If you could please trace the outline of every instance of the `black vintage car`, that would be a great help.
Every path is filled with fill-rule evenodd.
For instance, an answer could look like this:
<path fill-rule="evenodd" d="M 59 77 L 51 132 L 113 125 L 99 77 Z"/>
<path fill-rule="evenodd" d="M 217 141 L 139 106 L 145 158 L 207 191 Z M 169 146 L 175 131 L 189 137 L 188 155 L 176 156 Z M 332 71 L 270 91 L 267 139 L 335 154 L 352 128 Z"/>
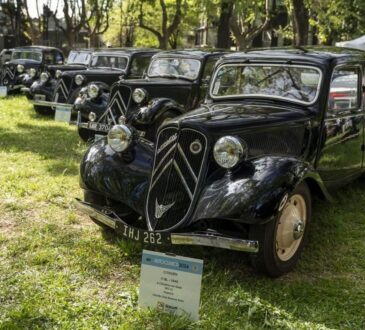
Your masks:
<path fill-rule="evenodd" d="M 148 139 L 153 141 L 158 128 L 163 122 L 182 114 L 196 107 L 204 100 L 211 75 L 215 64 L 225 52 L 216 50 L 187 49 L 183 50 L 162 52 L 155 55 L 152 59 L 145 78 L 130 80 L 120 80 L 112 86 L 110 98 L 105 97 L 96 86 L 90 85 L 88 95 L 74 106 L 80 112 L 78 124 L 80 137 L 84 140 L 93 139 L 95 132 L 99 135 L 105 135 L 115 123 L 121 120 L 135 127 Z"/>
<path fill-rule="evenodd" d="M 58 80 L 64 71 L 81 70 L 86 70 L 90 63 L 91 62 L 92 54 L 96 50 L 90 49 L 71 50 L 65 64 L 59 64 L 49 65 L 45 67 L 43 72 L 39 75 L 39 79 L 33 82 L 29 89 L 27 91 L 27 96 L 30 101 L 52 101 L 55 88 L 56 88 Z M 49 107 L 46 107 L 34 104 L 35 111 L 41 114 L 48 114 L 53 110 Z"/>
<path fill-rule="evenodd" d="M 96 85 L 103 94 L 108 92 L 112 84 L 122 78 L 141 78 L 150 62 L 150 58 L 158 51 L 153 49 L 144 49 L 123 48 L 119 49 L 109 49 L 93 53 L 90 65 L 86 70 L 66 71 L 62 73 L 58 80 L 56 87 L 53 94 L 53 101 L 35 100 L 31 102 L 35 105 L 50 107 L 55 107 L 57 113 L 58 108 L 63 110 L 68 108 L 70 112 L 77 98 L 85 92 L 82 92 L 88 89 L 89 84 Z"/>
<path fill-rule="evenodd" d="M 18 47 L 11 50 L 12 52 L 11 60 L 5 63 L 2 67 L 0 86 L 7 89 L 7 92 L 11 92 L 20 91 L 23 87 L 28 88 L 37 79 L 46 66 L 53 64 L 62 64 L 64 61 L 64 57 L 62 51 L 56 48 L 41 46 L 26 46 L 24 47 Z"/>
<path fill-rule="evenodd" d="M 113 228 L 123 237 L 153 245 L 172 244 L 195 244 L 251 252 L 251 261 L 254 268 L 271 276 L 279 276 L 293 269 L 306 241 L 312 216 L 312 198 L 316 193 L 331 200 L 331 190 L 360 176 L 364 171 L 364 107 L 362 95 L 365 60 L 365 52 L 333 48 L 314 48 L 261 50 L 224 56 L 217 65 L 210 84 L 208 101 L 199 108 L 165 123 L 159 130 L 155 144 L 141 138 L 133 127 L 121 124 L 113 126 L 106 137 L 94 143 L 85 154 L 80 167 L 81 186 L 84 191 L 84 201 L 77 201 L 76 205 L 100 225 Z M 346 81 L 345 87 L 352 86 L 354 99 L 345 107 L 328 105 L 333 88 L 339 89 L 341 81 Z"/>

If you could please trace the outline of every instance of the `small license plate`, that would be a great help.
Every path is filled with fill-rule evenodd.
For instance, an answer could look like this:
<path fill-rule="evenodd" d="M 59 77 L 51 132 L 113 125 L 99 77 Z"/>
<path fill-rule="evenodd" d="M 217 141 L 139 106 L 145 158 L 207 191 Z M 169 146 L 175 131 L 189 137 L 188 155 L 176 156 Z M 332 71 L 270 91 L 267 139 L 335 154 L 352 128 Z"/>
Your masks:
<path fill-rule="evenodd" d="M 55 114 L 55 119 L 56 121 L 65 122 L 69 123 L 71 119 L 71 109 L 69 108 L 60 107 L 56 107 Z"/>
<path fill-rule="evenodd" d="M 8 90 L 7 86 L 0 86 L 0 97 L 6 97 L 7 95 Z"/>
<path fill-rule="evenodd" d="M 170 234 L 168 233 L 152 232 L 133 227 L 119 221 L 116 224 L 116 230 L 121 237 L 131 240 L 140 242 L 144 244 L 153 245 L 162 245 L 171 244 Z"/>
<path fill-rule="evenodd" d="M 88 128 L 91 130 L 103 132 L 109 132 L 109 131 L 112 127 L 111 125 L 95 122 L 89 122 L 88 124 Z"/>
<path fill-rule="evenodd" d="M 46 100 L 46 96 L 44 95 L 39 94 L 35 94 L 34 96 L 34 100 L 37 101 L 44 101 Z"/>

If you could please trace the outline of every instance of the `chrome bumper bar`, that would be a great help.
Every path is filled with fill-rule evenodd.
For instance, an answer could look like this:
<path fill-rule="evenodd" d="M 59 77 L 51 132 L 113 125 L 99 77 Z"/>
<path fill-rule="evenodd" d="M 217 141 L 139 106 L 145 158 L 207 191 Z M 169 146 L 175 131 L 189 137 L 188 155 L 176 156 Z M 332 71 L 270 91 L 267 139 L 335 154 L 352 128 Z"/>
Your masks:
<path fill-rule="evenodd" d="M 59 107 L 71 109 L 73 108 L 73 104 L 67 104 L 54 102 L 39 100 L 30 100 L 30 103 L 34 105 L 49 107 Z"/>
<path fill-rule="evenodd" d="M 23 87 L 19 90 L 21 90 L 21 92 L 29 92 L 30 90 L 31 89 L 27 87 Z"/>
<path fill-rule="evenodd" d="M 258 241 L 239 239 L 218 235 L 215 235 L 211 233 L 170 233 L 170 239 L 172 245 L 195 245 L 216 247 L 221 248 L 239 251 L 255 253 L 258 252 L 259 246 Z M 111 217 L 95 208 L 89 204 L 76 199 L 74 201 L 75 207 L 80 211 L 104 224 L 112 229 L 116 229 L 118 220 L 125 225 L 129 225 L 119 218 L 117 219 Z"/>

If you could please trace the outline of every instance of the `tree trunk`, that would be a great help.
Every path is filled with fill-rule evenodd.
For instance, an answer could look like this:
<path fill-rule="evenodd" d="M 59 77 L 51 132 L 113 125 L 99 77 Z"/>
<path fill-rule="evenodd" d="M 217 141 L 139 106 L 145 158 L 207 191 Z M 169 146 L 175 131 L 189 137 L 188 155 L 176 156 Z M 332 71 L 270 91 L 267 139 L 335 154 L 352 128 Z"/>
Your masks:
<path fill-rule="evenodd" d="M 221 9 L 218 28 L 217 35 L 217 48 L 226 48 L 226 49 L 230 48 L 231 44 L 230 33 L 230 20 L 232 15 L 233 7 L 233 1 L 231 0 L 221 0 Z"/>
<path fill-rule="evenodd" d="M 299 46 L 300 45 L 305 45 L 308 43 L 309 21 L 309 12 L 305 5 L 303 0 L 292 0 L 293 8 L 293 15 L 295 27 L 294 32 L 295 30 L 295 45 Z"/>

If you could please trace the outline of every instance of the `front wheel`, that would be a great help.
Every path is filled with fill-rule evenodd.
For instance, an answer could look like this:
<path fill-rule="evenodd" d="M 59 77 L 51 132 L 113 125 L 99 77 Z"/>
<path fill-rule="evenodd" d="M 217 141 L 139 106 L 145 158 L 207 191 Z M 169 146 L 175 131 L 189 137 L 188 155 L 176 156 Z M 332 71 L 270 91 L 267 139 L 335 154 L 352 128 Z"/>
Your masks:
<path fill-rule="evenodd" d="M 281 207 L 275 220 L 263 225 L 255 225 L 251 227 L 249 233 L 250 239 L 259 241 L 259 253 L 251 255 L 251 263 L 254 269 L 260 273 L 264 273 L 272 277 L 278 277 L 292 270 L 295 266 L 299 258 L 307 237 L 311 216 L 311 197 L 307 184 L 303 182 L 299 184 L 287 199 L 282 201 Z"/>

